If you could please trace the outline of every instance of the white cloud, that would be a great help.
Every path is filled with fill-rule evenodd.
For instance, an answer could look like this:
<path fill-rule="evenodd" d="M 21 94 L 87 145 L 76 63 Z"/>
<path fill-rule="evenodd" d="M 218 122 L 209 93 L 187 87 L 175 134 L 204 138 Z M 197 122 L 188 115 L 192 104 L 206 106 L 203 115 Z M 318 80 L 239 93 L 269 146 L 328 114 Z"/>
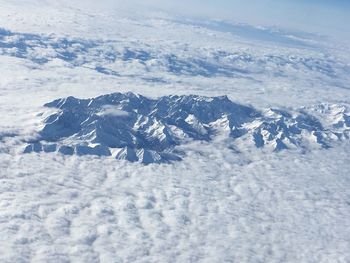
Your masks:
<path fill-rule="evenodd" d="M 5 262 L 63 260 L 94 262 L 99 258 L 107 262 L 118 260 L 129 261 L 168 262 L 175 258 L 182 262 L 222 262 L 235 258 L 266 261 L 293 260 L 297 255 L 300 261 L 335 261 L 339 258 L 349 258 L 350 233 L 348 201 L 348 148 L 344 147 L 302 155 L 287 154 L 271 155 L 257 152 L 245 157 L 227 149 L 227 145 L 196 144 L 187 149 L 191 154 L 182 162 L 171 165 L 151 165 L 147 166 L 118 161 L 112 158 L 74 157 L 65 158 L 55 154 L 15 156 L 0 154 L 0 167 L 1 219 L 0 232 L 6 234 L 6 239 L 0 240 L 0 252 Z"/>
<path fill-rule="evenodd" d="M 102 110 L 99 114 L 99 115 L 104 116 L 123 117 L 125 117 L 129 116 L 129 113 L 125 111 L 118 109 L 116 106 L 112 105 L 105 105 Z"/>

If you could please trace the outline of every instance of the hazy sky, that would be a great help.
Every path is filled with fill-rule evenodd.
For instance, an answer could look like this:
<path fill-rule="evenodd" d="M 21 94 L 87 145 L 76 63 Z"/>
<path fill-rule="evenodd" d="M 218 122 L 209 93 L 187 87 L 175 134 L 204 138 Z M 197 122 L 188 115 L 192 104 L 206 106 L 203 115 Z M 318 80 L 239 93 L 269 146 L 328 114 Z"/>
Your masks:
<path fill-rule="evenodd" d="M 350 41 L 350 0 L 127 0 L 101 0 L 99 1 L 93 1 L 95 4 L 108 3 L 116 8 L 123 6 L 127 6 L 131 11 L 139 9 L 141 7 L 152 9 L 158 9 L 194 17 L 207 17 L 219 19 L 223 19 L 257 25 L 270 26 L 279 26 L 289 28 L 302 30 L 335 36 Z"/>
<path fill-rule="evenodd" d="M 244 0 L 189 0 L 191 1 L 179 0 L 169 1 L 154 0 L 153 2 L 164 8 L 170 8 L 189 15 L 200 16 L 207 16 L 228 19 L 236 21 L 264 25 L 279 25 L 285 27 L 315 31 L 326 34 L 337 35 L 344 37 L 350 38 L 350 0 Z"/>

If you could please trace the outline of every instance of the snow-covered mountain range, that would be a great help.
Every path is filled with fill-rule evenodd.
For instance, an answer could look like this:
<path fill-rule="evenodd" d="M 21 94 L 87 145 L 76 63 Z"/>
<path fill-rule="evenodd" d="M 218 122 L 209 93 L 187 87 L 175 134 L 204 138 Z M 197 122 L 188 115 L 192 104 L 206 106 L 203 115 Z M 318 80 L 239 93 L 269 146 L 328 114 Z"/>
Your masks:
<path fill-rule="evenodd" d="M 134 162 L 139 161 L 146 164 L 153 163 L 167 162 L 181 159 L 174 151 L 175 147 L 191 140 L 200 140 L 209 141 L 219 134 L 224 134 L 232 140 L 242 140 L 246 146 L 253 145 L 259 148 L 266 146 L 275 151 L 286 149 L 296 149 L 309 150 L 316 147 L 329 148 L 333 142 L 348 140 L 350 136 L 350 115 L 348 110 L 345 106 L 335 105 L 321 105 L 309 108 L 303 108 L 293 112 L 275 109 L 268 109 L 261 112 L 251 107 L 238 104 L 231 101 L 226 97 L 176 96 L 166 96 L 155 100 L 131 93 L 115 93 L 91 99 L 79 99 L 72 97 L 61 99 L 45 104 L 46 107 L 59 110 L 46 117 L 43 122 L 43 127 L 39 132 L 39 138 L 25 148 L 25 153 L 36 152 L 59 152 L 66 155 L 78 154 L 83 155 L 113 156 L 118 159 L 124 159 Z M 330 123 L 322 124 L 322 120 L 330 120 Z M 318 118 L 315 117 L 315 112 L 319 114 Z"/>

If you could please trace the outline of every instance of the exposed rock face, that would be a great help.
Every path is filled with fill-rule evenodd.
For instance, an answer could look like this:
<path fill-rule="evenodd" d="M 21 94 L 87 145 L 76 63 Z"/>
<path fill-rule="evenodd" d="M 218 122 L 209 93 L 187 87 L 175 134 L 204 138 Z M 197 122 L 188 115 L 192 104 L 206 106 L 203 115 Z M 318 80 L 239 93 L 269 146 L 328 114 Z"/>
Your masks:
<path fill-rule="evenodd" d="M 91 99 L 79 99 L 71 97 L 56 100 L 45 105 L 50 108 L 58 108 L 56 112 L 45 118 L 43 129 L 39 132 L 40 136 L 39 140 L 31 143 L 25 148 L 25 153 L 36 152 L 59 152 L 66 155 L 82 155 L 113 156 L 118 159 L 139 162 L 146 164 L 168 162 L 182 159 L 174 148 L 191 140 L 211 141 L 217 134 L 224 134 L 233 140 L 240 140 L 247 144 L 253 145 L 259 148 L 268 147 L 275 151 L 286 149 L 321 147 L 330 147 L 332 142 L 339 140 L 349 139 L 350 129 L 350 118 L 346 107 L 337 105 L 320 105 L 291 112 L 274 109 L 270 109 L 261 112 L 251 107 L 238 104 L 231 101 L 225 96 L 220 97 L 182 96 L 166 96 L 155 100 L 131 93 L 115 93 Z"/>

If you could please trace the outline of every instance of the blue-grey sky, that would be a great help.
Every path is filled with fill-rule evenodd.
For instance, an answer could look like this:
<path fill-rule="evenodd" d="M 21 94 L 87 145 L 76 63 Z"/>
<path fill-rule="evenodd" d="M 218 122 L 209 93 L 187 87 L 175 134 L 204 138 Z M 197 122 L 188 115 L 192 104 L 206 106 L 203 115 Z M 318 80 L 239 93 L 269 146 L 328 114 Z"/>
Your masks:
<path fill-rule="evenodd" d="M 171 10 L 175 10 L 180 13 L 193 16 L 207 16 L 220 19 L 226 19 L 234 21 L 266 26 L 271 25 L 275 25 L 284 27 L 321 33 L 322 34 L 330 35 L 350 40 L 350 0 L 143 0 L 145 4 L 155 5 L 160 8 Z"/>
<path fill-rule="evenodd" d="M 96 5 L 100 5 L 106 3 L 116 8 L 126 7 L 132 12 L 141 8 L 163 10 L 192 17 L 207 17 L 264 26 L 279 26 L 285 28 L 294 29 L 338 37 L 342 40 L 350 41 L 350 0 L 127 0 L 99 0 L 101 1 L 90 0 Z M 73 0 L 77 2 L 82 0 Z M 88 0 L 84 0 L 84 2 L 85 4 Z"/>

